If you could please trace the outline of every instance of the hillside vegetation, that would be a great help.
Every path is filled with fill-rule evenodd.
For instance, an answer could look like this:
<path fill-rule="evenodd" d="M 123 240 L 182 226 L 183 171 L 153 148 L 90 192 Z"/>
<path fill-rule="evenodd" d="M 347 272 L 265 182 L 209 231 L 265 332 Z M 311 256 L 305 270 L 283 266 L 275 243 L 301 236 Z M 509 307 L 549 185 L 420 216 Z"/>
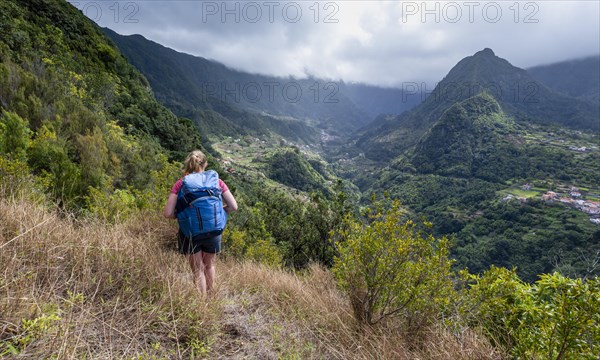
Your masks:
<path fill-rule="evenodd" d="M 593 102 L 598 106 L 600 99 L 600 56 L 597 55 L 575 60 L 567 61 L 544 65 L 537 66 L 527 69 L 531 75 L 553 90 L 571 96 L 576 97 Z"/>
<path fill-rule="evenodd" d="M 3 269 L 0 281 L 0 355 L 30 358 L 146 358 L 322 358 L 422 357 L 443 359 L 448 354 L 466 359 L 475 354 L 492 358 L 495 351 L 471 332 L 458 340 L 442 330 L 432 329 L 428 339 L 429 350 L 414 351 L 396 335 L 370 331 L 362 332 L 356 328 L 349 303 L 337 288 L 330 274 L 316 265 L 303 274 L 293 274 L 248 261 L 238 262 L 230 258 L 219 262 L 217 288 L 211 299 L 201 299 L 195 291 L 187 262 L 174 251 L 174 226 L 154 215 L 138 216 L 123 225 L 109 226 L 100 222 L 81 222 L 34 204 L 3 199 L 0 203 L 1 245 L 0 259 Z"/>
<path fill-rule="evenodd" d="M 600 328 L 597 315 L 599 285 L 597 280 L 569 280 L 558 275 L 546 276 L 533 286 L 521 283 L 512 272 L 495 268 L 482 278 L 463 278 L 472 285 L 462 290 L 451 285 L 452 276 L 447 265 L 420 278 L 419 262 L 443 262 L 446 255 L 431 248 L 427 239 L 411 235 L 410 225 L 397 227 L 398 216 L 391 213 L 367 235 L 357 224 L 349 226 L 348 244 L 335 266 L 337 279 L 344 279 L 339 287 L 329 271 L 314 263 L 302 272 L 293 273 L 247 260 L 236 260 L 229 246 L 218 264 L 217 289 L 206 299 L 196 293 L 187 262 L 174 250 L 176 226 L 154 213 L 139 213 L 117 226 L 94 220 L 80 220 L 44 205 L 37 200 L 2 196 L 0 203 L 0 262 L 4 270 L 0 277 L 0 356 L 26 358 L 248 358 L 321 358 L 352 359 L 388 358 L 459 359 L 509 359 L 509 352 L 520 358 L 593 359 L 599 355 L 596 344 L 600 338 Z M 393 254 L 406 254 L 399 267 L 388 267 L 387 262 Z M 355 246 L 385 239 L 381 246 L 362 252 Z M 390 244 L 386 231 L 399 231 Z M 372 258 L 363 256 L 374 256 L 382 262 L 372 268 Z M 421 294 L 413 299 L 411 291 Z"/>
<path fill-rule="evenodd" d="M 452 250 L 459 267 L 468 267 L 470 271 L 480 273 L 493 265 L 510 268 L 515 267 L 522 278 L 533 283 L 540 274 L 556 271 L 576 277 L 597 276 L 600 270 L 596 264 L 600 256 L 600 229 L 590 219 L 594 210 L 575 206 L 570 194 L 572 188 L 585 189 L 585 196 L 578 200 L 591 203 L 598 201 L 600 192 L 600 155 L 594 135 L 562 128 L 518 123 L 502 109 L 494 98 L 484 93 L 457 103 L 446 111 L 421 138 L 414 148 L 397 157 L 385 167 L 373 170 L 370 174 L 352 170 L 362 168 L 365 159 L 359 156 L 346 163 L 349 177 L 361 186 L 362 191 L 381 193 L 386 192 L 399 199 L 416 214 L 427 217 L 433 224 L 433 235 L 452 237 L 454 246 Z M 543 200 L 543 195 L 549 191 L 556 193 L 556 198 Z"/>
<path fill-rule="evenodd" d="M 189 150 L 201 147 L 199 134 L 191 121 L 177 118 L 155 100 L 146 80 L 136 71 L 93 23 L 66 1 L 14 1 L 0 3 L 0 138 L 0 173 L 8 177 L 13 168 L 36 175 L 41 183 L 60 205 L 73 210 L 85 208 L 91 210 L 103 208 L 111 213 L 110 204 L 121 202 L 124 208 L 142 208 L 156 200 L 157 183 L 161 177 L 175 174 L 169 160 L 182 158 Z"/>

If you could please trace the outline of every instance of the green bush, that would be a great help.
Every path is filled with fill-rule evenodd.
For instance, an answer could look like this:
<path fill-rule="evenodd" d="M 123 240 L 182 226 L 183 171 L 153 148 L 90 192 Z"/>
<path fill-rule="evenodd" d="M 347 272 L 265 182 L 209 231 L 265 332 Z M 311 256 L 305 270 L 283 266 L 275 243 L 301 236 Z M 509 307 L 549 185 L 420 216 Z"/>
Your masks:
<path fill-rule="evenodd" d="M 89 211 L 97 217 L 103 219 L 112 223 L 126 220 L 127 219 L 138 211 L 136 204 L 136 198 L 128 189 L 109 189 L 103 190 L 91 187 L 89 189 L 89 195 L 86 196 L 86 204 Z"/>
<path fill-rule="evenodd" d="M 350 217 L 345 218 L 346 225 L 337 233 L 339 252 L 332 269 L 340 286 L 348 292 L 351 300 L 356 318 L 359 322 L 372 325 L 391 317 L 397 318 L 406 330 L 422 329 L 440 316 L 456 295 L 452 283 L 450 266 L 452 262 L 448 257 L 448 242 L 446 238 L 436 239 L 431 236 L 425 236 L 416 230 L 414 222 L 402 220 L 405 214 L 398 201 L 394 201 L 392 207 L 384 212 L 379 205 L 367 212 L 369 223 L 358 222 Z"/>
<path fill-rule="evenodd" d="M 33 173 L 41 178 L 46 185 L 53 198 L 60 200 L 63 204 L 72 206 L 80 201 L 81 197 L 85 192 L 84 184 L 81 178 L 81 168 L 69 158 L 69 145 L 68 141 L 57 136 L 56 131 L 50 126 L 43 125 L 38 131 L 28 150 L 28 163 Z"/>
<path fill-rule="evenodd" d="M 223 252 L 225 256 L 230 256 L 236 259 L 243 259 L 246 249 L 246 240 L 247 236 L 245 231 L 233 229 L 234 230 L 230 230 L 230 227 L 227 227 L 223 233 L 222 239 L 223 241 Z"/>
<path fill-rule="evenodd" d="M 514 271 L 493 267 L 480 277 L 476 277 L 477 281 L 469 290 L 467 297 L 473 304 L 473 320 L 481 325 L 489 337 L 498 345 L 507 348 L 516 358 L 529 359 L 550 359 L 554 360 L 573 359 L 598 359 L 600 355 L 600 312 L 600 283 L 598 278 L 588 280 L 567 278 L 557 273 L 542 275 L 538 281 L 531 285 L 520 280 Z"/>
<path fill-rule="evenodd" d="M 248 246 L 246 252 L 246 257 L 251 260 L 271 266 L 276 267 L 280 267 L 283 262 L 283 258 L 278 248 L 272 241 L 266 240 L 258 240 Z"/>
<path fill-rule="evenodd" d="M 44 192 L 47 187 L 40 179 L 36 179 L 31 173 L 27 163 L 19 159 L 11 159 L 0 154 L 0 196 L 9 197 L 22 197 L 36 202 L 45 200 Z"/>
<path fill-rule="evenodd" d="M 18 158 L 24 158 L 31 139 L 31 131 L 29 128 L 27 120 L 23 119 L 15 113 L 9 112 L 3 110 L 0 119 L 0 154 L 8 154 Z"/>

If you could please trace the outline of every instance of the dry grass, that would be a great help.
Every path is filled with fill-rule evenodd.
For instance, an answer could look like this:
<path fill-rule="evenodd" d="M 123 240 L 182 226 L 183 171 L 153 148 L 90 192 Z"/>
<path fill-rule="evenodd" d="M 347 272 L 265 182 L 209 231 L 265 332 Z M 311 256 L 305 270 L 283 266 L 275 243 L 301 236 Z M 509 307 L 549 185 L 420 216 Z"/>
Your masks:
<path fill-rule="evenodd" d="M 217 266 L 217 285 L 215 293 L 205 300 L 195 292 L 187 262 L 175 252 L 174 237 L 175 225 L 153 214 L 146 214 L 124 224 L 112 225 L 82 221 L 24 202 L 0 199 L 0 354 L 7 358 L 92 358 L 96 359 L 165 358 L 309 359 L 313 358 L 356 359 L 493 359 L 501 358 L 483 339 L 467 329 L 457 336 L 441 327 L 430 330 L 419 348 L 405 341 L 405 337 L 389 329 L 363 329 L 356 325 L 347 299 L 336 287 L 330 273 L 315 264 L 303 274 L 292 273 L 249 262 L 238 263 L 232 260 L 221 260 Z"/>
<path fill-rule="evenodd" d="M 75 221 L 26 203 L 1 201 L 0 205 L 1 243 L 0 267 L 4 270 L 0 280 L 0 337 L 3 351 L 19 351 L 21 356 L 36 358 L 54 355 L 60 358 L 90 357 L 95 358 L 126 358 L 149 354 L 161 357 L 183 356 L 191 351 L 189 344 L 209 336 L 211 331 L 205 324 L 216 324 L 216 307 L 201 305 L 190 284 L 189 271 L 176 253 L 164 248 L 165 226 L 151 217 L 141 217 L 137 221 L 122 225 L 108 226 L 97 223 Z"/>

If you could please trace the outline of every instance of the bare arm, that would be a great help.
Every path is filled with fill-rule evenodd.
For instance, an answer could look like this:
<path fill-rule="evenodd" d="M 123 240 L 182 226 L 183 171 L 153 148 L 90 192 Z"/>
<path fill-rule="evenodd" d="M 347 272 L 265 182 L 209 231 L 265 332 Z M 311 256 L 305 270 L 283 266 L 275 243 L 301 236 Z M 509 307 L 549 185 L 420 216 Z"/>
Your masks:
<path fill-rule="evenodd" d="M 175 212 L 175 208 L 177 200 L 177 194 L 175 194 L 171 193 L 168 198 L 164 211 L 163 215 L 167 218 L 176 218 Z"/>
<path fill-rule="evenodd" d="M 223 200 L 225 204 L 224 208 L 227 213 L 230 213 L 238 210 L 238 206 L 236 201 L 231 191 L 228 191 L 222 194 L 222 196 Z"/>

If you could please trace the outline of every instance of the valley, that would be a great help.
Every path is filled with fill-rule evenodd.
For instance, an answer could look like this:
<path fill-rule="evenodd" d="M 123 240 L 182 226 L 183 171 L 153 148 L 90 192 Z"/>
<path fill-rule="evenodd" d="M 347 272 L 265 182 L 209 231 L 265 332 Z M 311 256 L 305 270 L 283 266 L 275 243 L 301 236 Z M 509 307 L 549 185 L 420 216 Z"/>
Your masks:
<path fill-rule="evenodd" d="M 218 152 L 220 165 L 230 176 L 251 183 L 260 183 L 268 188 L 282 190 L 289 194 L 299 196 L 304 199 L 308 198 L 309 192 L 316 191 L 332 194 L 335 182 L 342 181 L 336 171 L 337 163 L 328 163 L 323 156 L 323 145 L 327 140 L 324 134 L 321 143 L 310 145 L 303 143 L 295 143 L 275 134 L 260 137 L 246 136 L 235 138 L 230 136 L 209 138 L 212 147 Z M 274 171 L 273 166 L 286 166 L 290 161 L 296 165 L 289 169 L 293 179 L 288 179 L 296 183 L 296 188 L 285 181 L 277 181 L 278 176 Z M 308 182 L 315 181 L 312 185 L 303 189 L 303 181 L 295 182 L 296 178 L 303 178 L 303 173 L 309 173 Z M 285 163 L 273 164 L 274 158 L 283 154 L 288 154 Z M 347 182 L 349 189 L 355 188 Z"/>
<path fill-rule="evenodd" d="M 580 124 L 592 121 L 586 106 L 573 128 L 543 119 L 538 105 L 511 103 L 484 92 L 458 101 L 450 101 L 445 97 L 431 97 L 401 115 L 378 118 L 369 125 L 355 131 L 319 129 L 323 124 L 318 118 L 274 117 L 302 123 L 321 135 L 309 139 L 286 136 L 276 128 L 257 135 L 207 135 L 228 175 L 246 182 L 259 184 L 307 200 L 310 193 L 316 191 L 331 195 L 334 184 L 341 180 L 358 208 L 369 204 L 371 195 L 399 199 L 412 217 L 425 219 L 433 224 L 431 233 L 436 236 L 451 236 L 455 245 L 452 249 L 457 268 L 468 267 L 471 271 L 480 272 L 492 265 L 515 267 L 522 278 L 533 282 L 539 273 L 569 266 L 570 275 L 586 276 L 590 260 L 577 254 L 600 251 L 600 230 L 597 223 L 596 202 L 600 193 L 600 151 L 596 132 L 579 129 Z M 486 62 L 485 80 L 494 84 L 494 71 L 488 63 L 495 63 L 505 73 L 522 73 L 487 48 L 463 61 L 447 76 L 453 81 L 480 76 L 468 72 L 479 62 Z M 525 241 L 549 249 L 549 256 L 531 257 L 519 244 Z M 570 103 L 554 93 L 545 95 L 544 101 L 560 101 L 577 111 L 579 99 Z M 546 226 L 559 228 L 560 221 L 569 226 L 548 234 Z M 420 118 L 429 119 L 426 127 Z M 534 106 L 534 112 L 527 112 L 528 107 Z"/>
<path fill-rule="evenodd" d="M 467 266 L 471 271 L 480 271 L 493 264 L 516 268 L 524 279 L 535 280 L 538 271 L 562 268 L 568 263 L 571 274 L 584 274 L 591 261 L 587 256 L 580 257 L 577 251 L 600 252 L 599 226 L 600 205 L 600 155 L 595 134 L 553 126 L 521 123 L 515 123 L 505 135 L 509 143 L 515 145 L 523 155 L 518 156 L 495 152 L 496 161 L 503 162 L 512 168 L 523 168 L 517 175 L 493 177 L 485 175 L 465 176 L 461 173 L 430 173 L 421 171 L 411 161 L 414 152 L 408 152 L 389 161 L 373 161 L 360 152 L 352 154 L 344 151 L 345 147 L 330 143 L 325 146 L 294 143 L 277 136 L 251 137 L 211 137 L 212 146 L 221 154 L 221 166 L 234 178 L 260 183 L 306 200 L 310 197 L 307 192 L 269 178 L 269 159 L 277 152 L 293 149 L 322 175 L 328 187 L 341 178 L 360 199 L 360 203 L 366 206 L 371 193 L 398 198 L 414 217 L 424 217 L 433 224 L 433 234 L 451 236 L 455 244 L 453 252 L 458 261 L 457 267 Z M 547 245 L 548 256 L 523 260 L 523 250 L 511 245 L 513 241 Z M 504 248 L 503 254 L 484 249 L 490 246 Z M 560 225 L 561 220 L 568 230 L 566 234 Z M 578 239 L 576 243 L 570 242 L 573 237 Z"/>
<path fill-rule="evenodd" d="M 219 160 L 223 169 L 233 177 L 243 179 L 244 181 L 265 183 L 263 184 L 268 187 L 283 190 L 289 193 L 299 193 L 299 190 L 285 185 L 273 180 L 269 179 L 265 163 L 267 158 L 279 149 L 284 149 L 291 146 L 301 148 L 302 154 L 311 154 L 313 158 L 319 155 L 310 151 L 310 145 L 296 145 L 281 138 L 274 136 L 264 136 L 261 138 L 249 136 L 239 138 L 229 137 L 210 139 L 213 147 L 221 156 Z"/>

